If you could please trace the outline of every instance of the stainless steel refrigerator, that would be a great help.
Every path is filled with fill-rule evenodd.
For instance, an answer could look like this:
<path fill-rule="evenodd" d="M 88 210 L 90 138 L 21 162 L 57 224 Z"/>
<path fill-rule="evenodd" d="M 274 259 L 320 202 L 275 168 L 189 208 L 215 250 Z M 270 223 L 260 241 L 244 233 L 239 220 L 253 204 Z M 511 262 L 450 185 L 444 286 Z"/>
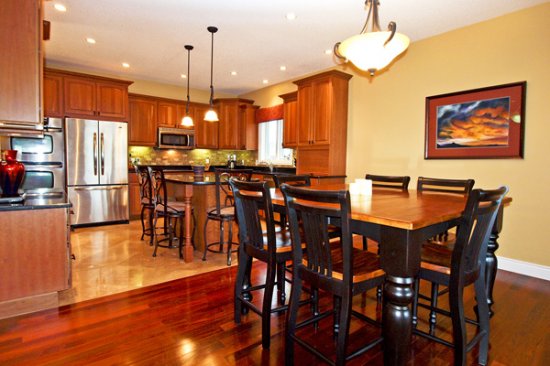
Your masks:
<path fill-rule="evenodd" d="M 72 209 L 74 213 L 71 217 L 71 225 L 83 225 L 103 223 L 127 222 L 129 218 L 128 201 L 127 128 L 127 123 L 68 118 L 65 120 L 66 134 L 66 148 L 67 184 L 69 199 L 73 206 Z"/>

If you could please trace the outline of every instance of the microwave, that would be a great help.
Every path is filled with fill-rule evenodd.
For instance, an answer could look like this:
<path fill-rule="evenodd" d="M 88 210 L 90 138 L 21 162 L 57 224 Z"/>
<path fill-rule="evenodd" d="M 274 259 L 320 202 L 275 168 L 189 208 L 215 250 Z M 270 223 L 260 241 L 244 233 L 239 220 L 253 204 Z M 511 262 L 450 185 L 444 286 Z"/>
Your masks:
<path fill-rule="evenodd" d="M 195 146 L 195 131 L 189 129 L 169 128 L 165 128 L 159 127 L 158 130 L 157 148 L 164 149 L 193 149 Z"/>

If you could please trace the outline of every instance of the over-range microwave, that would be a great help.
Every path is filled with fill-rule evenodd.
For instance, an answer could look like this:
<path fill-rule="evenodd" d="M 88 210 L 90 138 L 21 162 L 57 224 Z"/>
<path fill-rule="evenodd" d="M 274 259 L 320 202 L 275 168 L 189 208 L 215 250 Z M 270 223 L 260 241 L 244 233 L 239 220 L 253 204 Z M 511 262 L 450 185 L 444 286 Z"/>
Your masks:
<path fill-rule="evenodd" d="M 167 128 L 159 127 L 158 130 L 157 148 L 170 149 L 193 149 L 195 146 L 194 130 L 188 129 L 171 128 Z"/>

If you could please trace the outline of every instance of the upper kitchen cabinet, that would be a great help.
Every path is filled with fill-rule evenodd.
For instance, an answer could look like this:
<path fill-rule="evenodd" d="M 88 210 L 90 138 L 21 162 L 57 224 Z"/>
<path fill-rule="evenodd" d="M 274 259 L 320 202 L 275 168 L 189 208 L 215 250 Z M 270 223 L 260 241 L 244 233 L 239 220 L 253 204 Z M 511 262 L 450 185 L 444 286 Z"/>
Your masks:
<path fill-rule="evenodd" d="M 135 95 L 129 95 L 129 115 L 130 113 L 129 124 L 128 140 L 129 145 L 148 146 L 155 146 L 156 142 L 157 116 L 157 100 L 151 97 Z"/>
<path fill-rule="evenodd" d="M 179 125 L 178 116 L 178 108 L 182 105 L 179 103 L 169 101 L 159 100 L 158 103 L 158 117 L 157 122 L 159 127 L 169 127 L 174 128 Z"/>
<path fill-rule="evenodd" d="M 14 130 L 25 131 L 30 134 L 40 134 L 42 129 L 42 13 L 41 0 L 1 0 L 0 5 L 0 22 L 2 30 L 0 37 L 0 88 L 0 121 L 2 125 L 0 133 L 10 133 Z"/>
<path fill-rule="evenodd" d="M 346 163 L 347 118 L 348 102 L 348 86 L 351 75 L 339 71 L 333 70 L 302 79 L 294 82 L 298 86 L 297 99 L 297 174 L 308 173 L 315 173 L 333 175 L 345 175 Z"/>
<path fill-rule="evenodd" d="M 209 109 L 209 105 L 203 104 L 195 104 L 193 109 L 194 109 L 193 117 L 195 129 L 195 148 L 218 149 L 218 134 L 219 122 L 212 122 L 204 121 L 204 117 L 206 113 Z"/>
<path fill-rule="evenodd" d="M 298 143 L 298 137 L 297 114 L 297 92 L 292 92 L 286 94 L 280 95 L 284 102 L 283 105 L 283 147 L 288 148 L 295 148 Z"/>
<path fill-rule="evenodd" d="M 257 127 L 254 123 L 254 118 L 255 108 L 252 100 L 236 98 L 228 98 L 226 99 L 217 99 L 215 102 L 218 109 L 219 122 L 218 143 L 219 149 L 237 149 L 241 150 L 250 149 L 257 149 L 257 137 L 253 139 L 253 130 L 257 135 Z M 251 133 L 248 133 L 249 129 Z"/>
<path fill-rule="evenodd" d="M 53 72 L 48 72 L 47 69 L 44 73 L 43 84 L 43 108 L 45 117 L 64 117 L 63 100 L 63 75 Z"/>
<path fill-rule="evenodd" d="M 82 76 L 71 73 L 64 76 L 64 103 L 65 115 L 73 117 L 80 117 L 87 118 L 91 117 L 119 121 L 128 121 L 128 87 L 132 82 L 101 77 L 91 76 Z"/>

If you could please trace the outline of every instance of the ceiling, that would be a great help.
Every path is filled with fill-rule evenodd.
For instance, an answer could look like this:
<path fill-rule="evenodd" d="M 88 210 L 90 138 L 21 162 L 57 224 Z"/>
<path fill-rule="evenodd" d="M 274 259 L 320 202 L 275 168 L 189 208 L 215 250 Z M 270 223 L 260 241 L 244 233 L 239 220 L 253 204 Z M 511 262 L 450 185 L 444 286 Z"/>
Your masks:
<path fill-rule="evenodd" d="M 211 36 L 206 26 L 217 26 L 219 30 L 214 37 L 214 91 L 238 95 L 334 66 L 334 55 L 324 53 L 337 42 L 360 32 L 366 17 L 364 0 L 193 0 L 48 0 L 45 4 L 45 19 L 51 21 L 51 39 L 45 44 L 46 64 L 114 75 L 131 80 L 138 79 L 185 86 L 187 81 L 180 76 L 187 73 L 187 52 L 183 45 L 190 44 L 194 46 L 191 57 L 190 87 L 207 91 L 210 83 L 210 48 Z M 379 9 L 381 27 L 385 28 L 390 20 L 396 21 L 398 31 L 408 36 L 412 42 L 464 26 L 548 1 L 543 0 L 382 0 Z M 56 2 L 66 6 L 67 12 L 59 12 L 53 9 Z M 286 13 L 294 12 L 297 17 L 293 21 L 286 20 Z M 86 37 L 93 37 L 97 44 L 86 43 Z M 130 68 L 122 68 L 122 62 L 130 63 Z M 286 66 L 286 71 L 279 70 L 282 65 Z"/>

